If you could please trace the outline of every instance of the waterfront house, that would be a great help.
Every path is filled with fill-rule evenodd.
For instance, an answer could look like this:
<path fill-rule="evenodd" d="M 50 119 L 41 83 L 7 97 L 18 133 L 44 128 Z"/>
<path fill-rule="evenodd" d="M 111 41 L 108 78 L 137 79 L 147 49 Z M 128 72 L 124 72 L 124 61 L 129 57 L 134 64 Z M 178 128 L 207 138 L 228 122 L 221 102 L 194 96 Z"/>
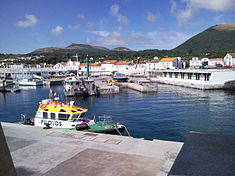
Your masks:
<path fill-rule="evenodd" d="M 197 57 L 193 57 L 189 62 L 189 67 L 192 68 L 200 68 L 202 65 L 201 60 Z"/>
<path fill-rule="evenodd" d="M 120 61 L 118 62 L 117 62 L 113 65 L 115 65 L 115 70 L 118 72 L 125 74 L 130 74 L 130 72 L 134 69 L 134 65 L 130 62 L 124 61 Z"/>
<path fill-rule="evenodd" d="M 69 60 L 68 62 L 62 62 L 58 63 L 52 67 L 55 69 L 60 69 L 68 71 L 73 71 L 77 70 L 80 64 L 80 62 L 74 61 Z"/>
<path fill-rule="evenodd" d="M 140 61 L 142 62 L 139 62 L 135 64 L 134 63 L 134 68 L 133 69 L 139 73 L 143 73 L 142 74 L 146 71 L 146 62 L 144 61 Z"/>
<path fill-rule="evenodd" d="M 223 58 L 210 58 L 208 64 L 208 68 L 223 67 L 224 65 L 224 63 Z"/>
<path fill-rule="evenodd" d="M 156 59 L 152 60 L 146 61 L 146 69 L 147 71 L 154 70 L 160 69 L 159 68 L 159 61 Z"/>
<path fill-rule="evenodd" d="M 165 57 L 167 58 L 162 58 L 159 62 L 159 69 L 179 69 L 183 68 L 183 62 L 181 61 L 181 57 Z"/>
<path fill-rule="evenodd" d="M 89 69 L 91 72 L 100 71 L 101 69 L 101 64 L 97 62 L 95 63 L 89 63 Z M 85 73 L 86 69 L 86 63 L 81 63 L 80 66 L 80 71 L 84 71 Z"/>
<path fill-rule="evenodd" d="M 67 64 L 66 62 L 61 62 L 56 64 L 52 67 L 55 69 L 57 69 L 66 70 Z"/>
<path fill-rule="evenodd" d="M 117 61 L 119 60 L 106 60 L 102 62 L 101 65 L 101 69 L 107 71 L 112 71 L 110 72 L 115 71 L 116 71 L 115 63 L 119 62 Z"/>
<path fill-rule="evenodd" d="M 235 53 L 227 53 L 224 58 L 224 66 L 235 66 Z"/>

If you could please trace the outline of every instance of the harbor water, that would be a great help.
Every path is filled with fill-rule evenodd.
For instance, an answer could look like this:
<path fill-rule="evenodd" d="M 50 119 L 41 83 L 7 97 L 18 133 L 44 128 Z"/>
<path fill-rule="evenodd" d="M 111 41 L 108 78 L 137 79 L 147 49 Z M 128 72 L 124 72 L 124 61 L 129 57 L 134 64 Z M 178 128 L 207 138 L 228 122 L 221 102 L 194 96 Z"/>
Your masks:
<path fill-rule="evenodd" d="M 38 107 L 38 103 L 43 99 L 47 99 L 50 88 L 55 91 L 62 101 L 66 101 L 75 100 L 75 105 L 89 109 L 85 117 L 93 118 L 93 116 L 106 115 L 112 116 L 115 122 L 119 122 L 125 125 L 133 137 L 149 139 L 149 140 L 156 139 L 175 141 L 184 141 L 188 133 L 192 131 L 207 133 L 230 135 L 235 135 L 235 91 L 213 90 L 209 91 L 166 85 L 159 85 L 157 93 L 142 93 L 128 89 L 122 89 L 119 94 L 85 97 L 69 98 L 65 98 L 63 94 L 64 90 L 62 85 L 58 86 L 48 87 L 23 87 L 20 93 L 0 93 L 0 121 L 9 122 L 16 122 L 20 120 L 20 114 L 35 113 Z"/>

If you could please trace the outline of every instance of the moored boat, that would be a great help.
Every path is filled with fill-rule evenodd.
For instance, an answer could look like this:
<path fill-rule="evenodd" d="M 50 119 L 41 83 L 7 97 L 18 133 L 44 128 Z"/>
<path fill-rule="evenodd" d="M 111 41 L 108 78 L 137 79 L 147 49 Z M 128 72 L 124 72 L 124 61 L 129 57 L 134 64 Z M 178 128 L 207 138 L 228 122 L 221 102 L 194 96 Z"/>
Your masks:
<path fill-rule="evenodd" d="M 0 91 L 4 91 L 5 89 L 5 81 L 4 80 L 0 80 Z"/>
<path fill-rule="evenodd" d="M 57 94 L 51 90 L 49 95 L 50 99 L 45 99 L 40 102 L 39 105 L 38 109 L 34 118 L 26 118 L 24 115 L 22 120 L 24 124 L 28 124 L 31 125 L 44 127 L 46 126 L 55 128 L 74 129 L 77 124 L 84 124 L 88 123 L 93 124 L 95 120 L 92 120 L 84 118 L 84 116 L 87 111 L 87 109 L 79 107 L 74 105 L 74 101 L 70 101 L 70 103 L 66 104 L 62 102 L 60 102 L 58 97 L 53 97 Z"/>
<path fill-rule="evenodd" d="M 82 84 L 81 80 L 80 80 L 73 76 L 69 77 L 67 77 L 64 82 L 64 86 L 65 96 L 69 97 L 70 96 L 75 96 L 77 94 L 83 94 L 83 91 Z"/>
<path fill-rule="evenodd" d="M 118 82 L 127 82 L 128 81 L 128 77 L 124 74 L 120 73 L 116 73 L 112 75 L 113 79 L 114 80 Z"/>
<path fill-rule="evenodd" d="M 97 95 L 97 89 L 94 81 L 88 78 L 82 78 L 78 79 L 77 77 L 69 77 L 65 79 L 64 84 L 65 95 L 68 96 L 74 96 L 85 95 L 89 96 L 93 95 Z"/>
<path fill-rule="evenodd" d="M 113 134 L 120 134 L 125 131 L 126 127 L 123 125 L 122 124 L 113 122 L 112 118 L 109 116 L 100 116 L 98 121 L 95 122 L 95 123 L 83 125 L 83 124 L 76 125 L 76 130 L 80 130 L 85 131 L 98 133 Z"/>
<path fill-rule="evenodd" d="M 85 113 L 89 110 L 74 105 L 74 101 L 70 101 L 70 103 L 66 104 L 60 102 L 58 97 L 53 98 L 56 94 L 51 90 L 49 95 L 50 99 L 45 99 L 40 102 L 38 109 L 34 118 L 28 118 L 24 115 L 22 115 L 21 123 L 29 125 L 32 125 L 47 128 L 57 128 L 70 129 L 83 130 L 91 132 L 99 133 L 116 134 L 120 134 L 126 129 L 125 126 L 118 123 L 114 123 L 110 117 L 103 116 L 99 117 L 99 121 L 95 121 L 95 118 L 91 119 L 85 118 Z"/>
<path fill-rule="evenodd" d="M 22 78 L 18 79 L 18 84 L 21 86 L 42 86 L 43 85 L 43 81 L 38 79 L 27 77 Z"/>

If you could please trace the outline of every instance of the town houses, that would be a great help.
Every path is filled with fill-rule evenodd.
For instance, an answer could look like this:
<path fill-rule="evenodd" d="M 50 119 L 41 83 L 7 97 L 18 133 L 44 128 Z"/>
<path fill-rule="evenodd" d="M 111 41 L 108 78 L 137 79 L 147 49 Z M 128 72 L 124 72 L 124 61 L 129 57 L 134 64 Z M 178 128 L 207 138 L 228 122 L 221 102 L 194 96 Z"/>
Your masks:
<path fill-rule="evenodd" d="M 225 57 L 224 58 L 224 65 L 227 66 L 235 66 L 235 53 L 227 53 Z"/>
<path fill-rule="evenodd" d="M 94 74 L 110 74 L 118 72 L 128 75 L 139 74 L 145 75 L 147 73 L 158 70 L 177 70 L 186 68 L 186 62 L 189 63 L 188 66 L 191 69 L 201 69 L 224 68 L 230 68 L 235 67 L 235 53 L 227 53 L 224 58 L 206 58 L 192 57 L 192 59 L 188 61 L 182 60 L 182 57 L 166 57 L 160 58 L 155 56 L 152 60 L 140 60 L 140 57 L 136 62 L 129 60 L 130 61 L 116 60 L 117 59 L 111 60 L 101 60 L 99 58 L 97 62 L 95 62 L 94 58 L 90 60 L 89 67 L 90 72 Z M 27 68 L 40 69 L 52 69 L 56 72 L 63 73 L 70 72 L 77 73 L 81 75 L 85 73 L 87 69 L 86 68 L 86 63 L 81 63 L 77 61 L 70 60 L 67 62 L 61 62 L 54 65 L 49 65 L 45 63 L 41 64 L 34 65 L 18 64 L 14 63 L 8 64 L 3 63 L 0 67 L 7 69 L 7 68 L 14 69 L 18 70 Z M 4 75 L 4 71 L 2 74 Z M 1 72 L 0 75 L 1 77 Z"/>

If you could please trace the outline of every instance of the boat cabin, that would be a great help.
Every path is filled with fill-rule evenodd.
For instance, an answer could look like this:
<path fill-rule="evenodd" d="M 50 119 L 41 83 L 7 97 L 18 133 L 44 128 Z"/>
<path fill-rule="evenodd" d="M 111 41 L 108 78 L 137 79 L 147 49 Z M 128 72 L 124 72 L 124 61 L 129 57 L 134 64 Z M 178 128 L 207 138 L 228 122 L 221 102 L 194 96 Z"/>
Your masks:
<path fill-rule="evenodd" d="M 72 101 L 68 104 L 64 104 L 58 101 L 53 101 L 50 99 L 45 99 L 47 100 L 42 100 L 37 111 L 35 118 L 35 126 L 44 126 L 48 123 L 51 127 L 62 128 L 75 128 L 76 125 L 82 123 L 89 122 L 89 120 L 85 119 L 84 116 L 87 111 L 88 110 L 80 107 L 74 106 L 74 101 Z"/>

